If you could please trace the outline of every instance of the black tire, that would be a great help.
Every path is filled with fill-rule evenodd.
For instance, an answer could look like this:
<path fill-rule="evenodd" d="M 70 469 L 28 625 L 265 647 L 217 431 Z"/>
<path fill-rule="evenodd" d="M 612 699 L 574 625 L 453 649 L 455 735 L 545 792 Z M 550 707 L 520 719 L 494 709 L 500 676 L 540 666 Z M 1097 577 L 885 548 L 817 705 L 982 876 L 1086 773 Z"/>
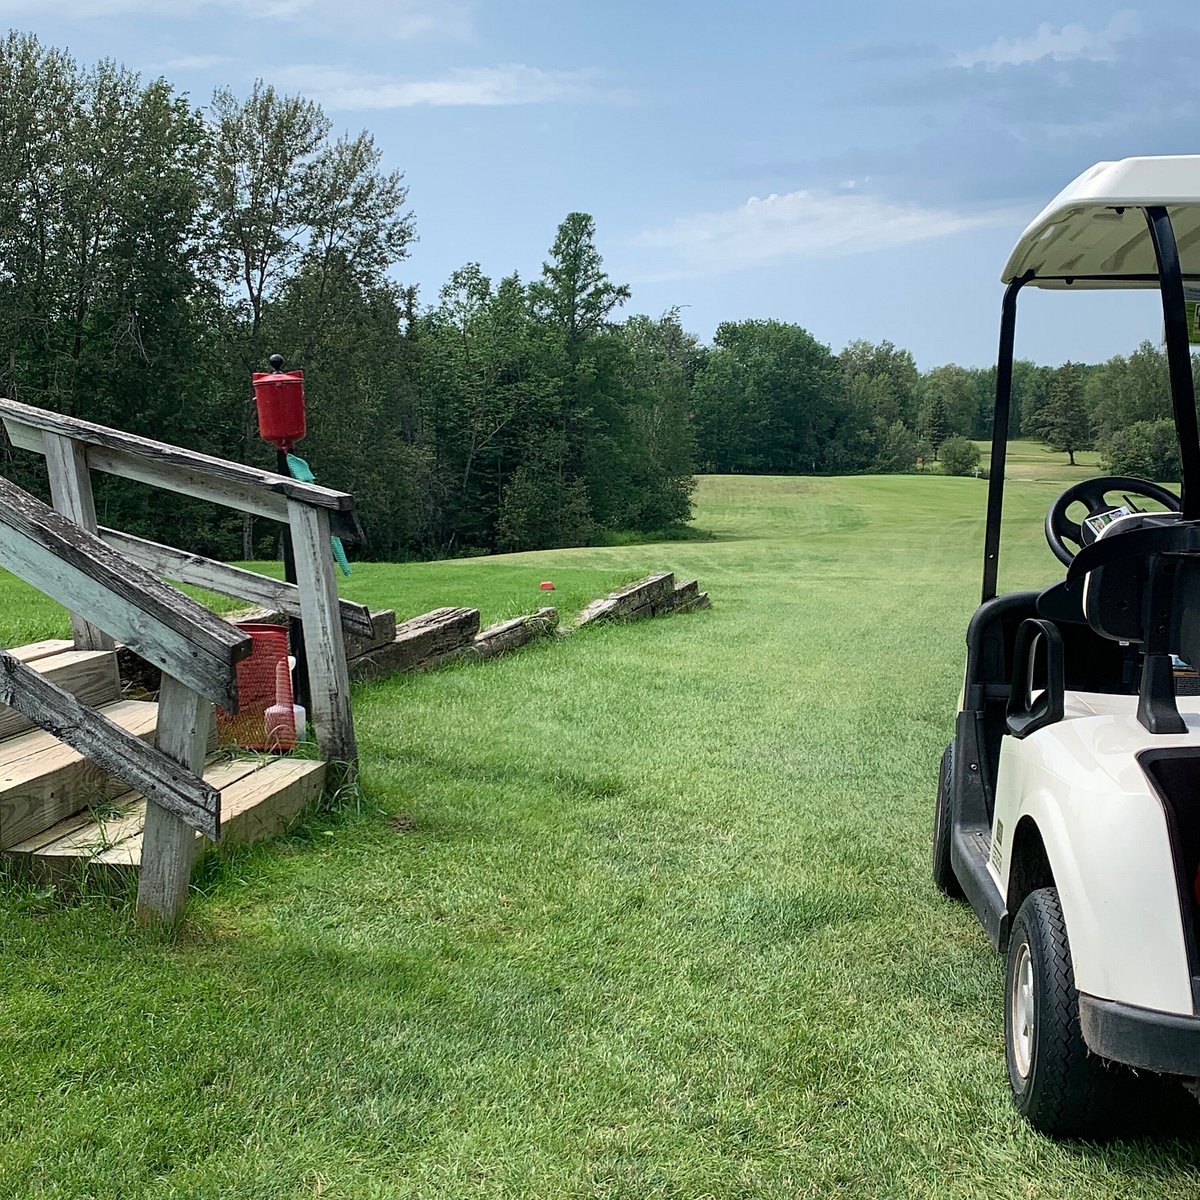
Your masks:
<path fill-rule="evenodd" d="M 932 847 L 932 875 L 934 883 L 942 893 L 953 899 L 960 900 L 964 898 L 964 893 L 954 873 L 951 858 L 952 816 L 951 791 L 953 783 L 953 742 L 946 749 L 942 758 L 939 774 Z"/>
<path fill-rule="evenodd" d="M 1136 1122 L 1138 1094 L 1150 1080 L 1139 1079 L 1128 1069 L 1091 1055 L 1081 1034 L 1078 999 L 1066 930 L 1056 888 L 1042 888 L 1030 894 L 1019 908 L 1009 942 L 1005 980 L 1005 1053 L 1015 1108 L 1040 1132 L 1054 1138 L 1103 1138 L 1131 1130 Z"/>

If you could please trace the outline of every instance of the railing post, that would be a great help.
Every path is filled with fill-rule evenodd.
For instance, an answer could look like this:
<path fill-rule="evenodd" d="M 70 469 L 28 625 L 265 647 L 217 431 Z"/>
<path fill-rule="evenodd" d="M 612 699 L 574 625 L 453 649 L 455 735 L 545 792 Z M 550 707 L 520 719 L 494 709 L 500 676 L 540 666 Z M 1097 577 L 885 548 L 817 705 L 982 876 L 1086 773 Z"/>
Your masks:
<path fill-rule="evenodd" d="M 190 825 L 152 800 L 147 799 L 137 902 L 137 919 L 142 925 L 175 924 L 180 917 L 186 898 L 197 847 L 197 834 Z M 156 741 L 159 748 L 194 775 L 203 776 L 213 704 L 175 678 L 164 673 L 160 692 Z"/>
<path fill-rule="evenodd" d="M 42 436 L 48 470 L 50 490 L 54 509 L 90 533 L 97 533 L 97 521 L 89 469 L 87 465 L 85 446 L 65 435 L 44 432 Z M 77 649 L 110 650 L 116 646 L 113 638 L 72 611 L 70 615 L 74 644 Z"/>
<path fill-rule="evenodd" d="M 349 782 L 356 776 L 358 756 L 350 700 L 350 683 L 330 545 L 330 526 L 328 510 L 289 499 L 288 508 L 309 673 L 311 714 L 319 750 L 331 768 L 341 772 L 341 782 Z"/>

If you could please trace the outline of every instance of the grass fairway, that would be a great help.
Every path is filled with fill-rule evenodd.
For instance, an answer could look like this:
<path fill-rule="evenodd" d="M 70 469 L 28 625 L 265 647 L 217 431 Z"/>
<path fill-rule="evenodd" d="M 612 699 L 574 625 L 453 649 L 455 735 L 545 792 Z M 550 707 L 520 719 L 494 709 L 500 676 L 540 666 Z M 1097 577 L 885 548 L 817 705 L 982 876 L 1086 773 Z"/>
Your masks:
<path fill-rule="evenodd" d="M 0 1196 L 16 1198 L 549 1198 L 1042 1197 L 1180 1197 L 1200 1194 L 1200 1141 L 1060 1147 L 1031 1133 L 1010 1107 L 1001 1046 L 1001 967 L 968 909 L 941 899 L 928 879 L 929 837 L 937 762 L 952 730 L 967 620 L 978 598 L 984 482 L 930 476 L 838 479 L 703 478 L 696 519 L 716 540 L 359 569 L 345 593 L 411 613 L 440 604 L 478 603 L 490 619 L 537 605 L 539 580 L 554 579 L 564 610 L 652 568 L 698 575 L 715 600 L 711 611 L 582 634 L 505 659 L 372 685 L 355 695 L 367 801 L 359 809 L 312 819 L 291 840 L 245 851 L 202 875 L 180 938 L 170 943 L 137 932 L 128 911 L 98 898 L 67 908 L 9 888 L 0 893 L 0 1004 L 4 1025 L 0 1115 Z M 1046 504 L 1076 472 L 1019 480 L 1010 491 L 1002 586 L 1047 582 L 1058 569 L 1040 537 Z M 5 619 L 21 637 L 53 633 L 58 613 L 6 592 Z"/>

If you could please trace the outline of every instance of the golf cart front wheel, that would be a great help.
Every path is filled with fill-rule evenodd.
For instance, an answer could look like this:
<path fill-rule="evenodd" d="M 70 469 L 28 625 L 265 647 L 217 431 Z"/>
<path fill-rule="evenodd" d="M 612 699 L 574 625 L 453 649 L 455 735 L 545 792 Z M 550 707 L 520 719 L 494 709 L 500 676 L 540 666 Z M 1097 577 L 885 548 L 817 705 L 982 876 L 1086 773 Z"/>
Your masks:
<path fill-rule="evenodd" d="M 1090 1053 L 1082 1037 L 1070 950 L 1056 887 L 1033 891 L 1019 908 L 1009 943 L 1005 985 L 1005 1044 L 1008 1073 L 1015 1106 L 1036 1130 L 1054 1138 L 1095 1138 L 1117 1133 L 1120 1116 L 1137 1085 L 1129 1069 L 1109 1064 Z"/>

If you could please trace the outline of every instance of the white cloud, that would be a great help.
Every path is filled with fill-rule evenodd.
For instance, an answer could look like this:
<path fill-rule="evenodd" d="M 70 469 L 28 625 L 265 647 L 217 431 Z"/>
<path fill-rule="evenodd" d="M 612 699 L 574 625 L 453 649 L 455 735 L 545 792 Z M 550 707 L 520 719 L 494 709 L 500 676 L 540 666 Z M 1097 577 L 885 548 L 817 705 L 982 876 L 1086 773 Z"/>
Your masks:
<path fill-rule="evenodd" d="M 954 65 L 965 68 L 981 65 L 991 70 L 1006 66 L 1020 66 L 1048 58 L 1057 61 L 1080 59 L 1107 62 L 1116 60 L 1118 46 L 1141 31 L 1141 22 L 1136 12 L 1126 10 L 1114 14 L 1105 28 L 1092 31 L 1079 24 L 1067 24 L 1057 31 L 1048 23 L 1042 23 L 1033 36 L 1025 38 L 1001 38 L 990 45 L 956 55 Z"/>
<path fill-rule="evenodd" d="M 278 21 L 300 25 L 337 35 L 341 30 L 403 39 L 429 35 L 462 36 L 470 30 L 470 0 L 339 0 L 334 18 L 326 0 L 0 0 L 0 18 L 55 14 L 78 20 L 136 15 L 148 20 L 186 20 L 218 14 L 227 19 L 245 18 L 256 21 Z"/>
<path fill-rule="evenodd" d="M 666 227 L 641 233 L 631 241 L 642 253 L 645 281 L 716 275 L 805 258 L 826 258 L 878 250 L 1011 221 L 1012 213 L 993 212 L 970 214 L 887 200 L 858 192 L 847 194 L 806 190 L 751 198 L 735 209 L 686 216 Z"/>
<path fill-rule="evenodd" d="M 272 80 L 285 87 L 299 87 L 329 110 L 374 110 L 426 106 L 507 106 L 602 98 L 598 72 L 545 70 L 517 63 L 487 68 L 458 69 L 438 78 L 422 80 L 399 80 L 316 66 L 290 66 L 272 72 Z"/>

